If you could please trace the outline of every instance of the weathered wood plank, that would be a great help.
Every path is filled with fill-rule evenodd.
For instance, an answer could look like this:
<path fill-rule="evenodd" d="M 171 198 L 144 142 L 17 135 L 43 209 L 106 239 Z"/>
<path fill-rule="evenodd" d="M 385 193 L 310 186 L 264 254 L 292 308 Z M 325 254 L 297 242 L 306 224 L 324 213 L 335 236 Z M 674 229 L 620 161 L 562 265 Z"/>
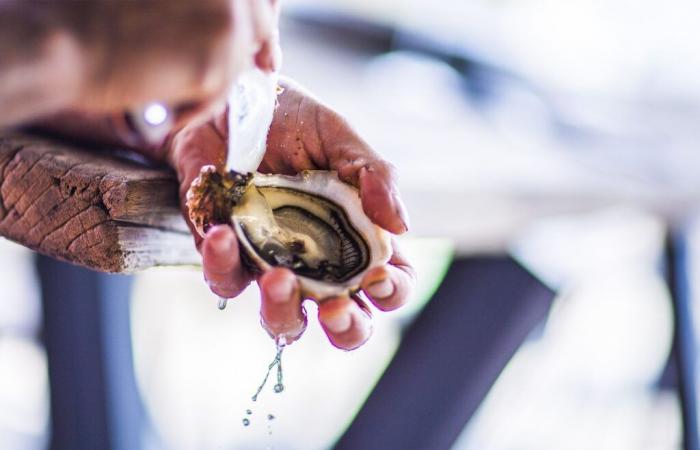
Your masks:
<path fill-rule="evenodd" d="M 199 260 L 190 235 L 178 208 L 177 185 L 174 175 L 168 169 L 151 167 L 105 152 L 93 151 L 74 145 L 28 135 L 0 133 L 0 235 L 42 253 L 96 270 L 112 272 L 130 272 L 161 265 L 196 264 Z"/>

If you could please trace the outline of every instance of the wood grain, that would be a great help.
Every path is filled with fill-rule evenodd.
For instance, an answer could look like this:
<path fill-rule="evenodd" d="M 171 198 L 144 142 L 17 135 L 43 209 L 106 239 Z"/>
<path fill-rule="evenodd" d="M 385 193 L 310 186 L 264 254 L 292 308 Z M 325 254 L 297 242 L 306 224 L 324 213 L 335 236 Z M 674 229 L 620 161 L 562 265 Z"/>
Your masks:
<path fill-rule="evenodd" d="M 0 133 L 0 235 L 42 253 L 96 270 L 127 273 L 162 265 L 198 264 L 199 260 L 189 232 L 178 207 L 177 184 L 174 175 L 166 168 L 154 168 L 114 154 L 28 135 Z"/>

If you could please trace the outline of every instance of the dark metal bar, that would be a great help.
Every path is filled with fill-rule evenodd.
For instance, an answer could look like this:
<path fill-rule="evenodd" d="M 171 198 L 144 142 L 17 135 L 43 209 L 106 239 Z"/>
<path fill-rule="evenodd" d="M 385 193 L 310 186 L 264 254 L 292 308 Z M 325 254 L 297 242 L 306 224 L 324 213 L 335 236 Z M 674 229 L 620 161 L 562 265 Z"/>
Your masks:
<path fill-rule="evenodd" d="M 543 323 L 555 294 L 510 258 L 490 258 L 458 259 L 453 264 L 438 291 L 408 330 L 393 360 L 354 421 L 336 445 L 335 450 L 379 449 L 426 450 L 445 450 L 451 447 L 511 357 L 535 327 Z"/>
<path fill-rule="evenodd" d="M 698 432 L 697 395 L 696 385 L 697 375 L 696 365 L 697 361 L 696 335 L 693 325 L 692 316 L 692 293 L 688 278 L 689 271 L 688 267 L 690 255 L 688 253 L 687 237 L 680 228 L 668 232 L 665 248 L 667 280 L 673 305 L 675 322 L 674 339 L 674 352 L 678 381 L 678 386 L 683 418 L 683 441 L 685 450 L 700 450 L 700 445 Z"/>
<path fill-rule="evenodd" d="M 98 274 L 101 282 L 101 291 L 100 296 L 104 371 L 107 390 L 107 411 L 111 431 L 110 436 L 111 448 L 115 450 L 137 450 L 143 447 L 142 441 L 143 433 L 150 430 L 150 425 L 136 382 L 132 351 L 130 309 L 132 276 Z"/>
<path fill-rule="evenodd" d="M 137 450 L 142 447 L 141 439 L 145 416 L 135 383 L 132 360 L 129 318 L 129 301 L 131 278 L 94 272 L 38 255 L 37 268 L 41 284 L 44 310 L 43 335 L 48 357 L 51 407 L 51 449 L 58 450 Z"/>

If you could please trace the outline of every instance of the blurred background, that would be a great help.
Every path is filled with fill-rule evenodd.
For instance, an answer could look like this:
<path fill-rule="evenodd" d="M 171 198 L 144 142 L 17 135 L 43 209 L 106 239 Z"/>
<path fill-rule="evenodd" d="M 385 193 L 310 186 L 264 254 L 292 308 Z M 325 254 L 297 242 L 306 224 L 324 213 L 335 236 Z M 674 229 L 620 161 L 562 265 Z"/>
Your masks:
<path fill-rule="evenodd" d="M 399 168 L 400 186 L 412 218 L 412 232 L 402 242 L 420 277 L 412 305 L 394 314 L 377 314 L 373 339 L 361 349 L 347 354 L 332 348 L 313 319 L 303 340 L 284 351 L 285 391 L 277 396 L 268 388 L 255 405 L 250 400 L 276 350 L 258 322 L 258 294 L 253 286 L 221 313 L 196 268 L 164 268 L 136 275 L 131 286 L 130 332 L 136 387 L 142 401 L 143 445 L 145 449 L 246 449 L 309 450 L 330 448 L 348 428 L 399 347 L 404 333 L 430 303 L 454 261 L 511 255 L 557 295 L 543 320 L 537 321 L 457 437 L 454 450 L 677 449 L 686 444 L 697 426 L 693 410 L 696 342 L 693 327 L 698 310 L 691 296 L 700 274 L 694 263 L 700 253 L 700 237 L 695 219 L 700 192 L 698 143 L 700 139 L 700 4 L 687 0 L 568 0 L 443 0 L 433 1 L 285 0 L 282 27 L 284 73 L 298 80 L 350 120 L 363 137 Z M 33 254 L 6 241 L 0 241 L 0 427 L 0 448 L 41 449 L 48 445 L 50 425 L 47 359 L 41 341 L 41 301 Z M 674 312 L 684 332 L 674 345 Z M 433 382 L 447 392 L 456 386 L 442 383 L 438 369 Z M 474 318 L 464 317 L 464 327 L 471 327 Z M 385 417 L 386 427 L 400 418 Z"/>

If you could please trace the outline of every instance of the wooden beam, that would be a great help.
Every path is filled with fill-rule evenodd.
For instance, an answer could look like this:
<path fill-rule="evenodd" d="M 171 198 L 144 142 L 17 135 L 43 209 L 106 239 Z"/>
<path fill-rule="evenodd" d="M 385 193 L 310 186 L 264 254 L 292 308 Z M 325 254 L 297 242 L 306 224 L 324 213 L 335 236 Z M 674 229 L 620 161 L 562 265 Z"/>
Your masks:
<path fill-rule="evenodd" d="M 198 264 L 199 260 L 189 232 L 178 207 L 178 188 L 174 174 L 167 169 L 150 167 L 124 156 L 24 134 L 0 133 L 0 235 L 44 254 L 100 271 L 128 273 L 156 266 Z"/>

